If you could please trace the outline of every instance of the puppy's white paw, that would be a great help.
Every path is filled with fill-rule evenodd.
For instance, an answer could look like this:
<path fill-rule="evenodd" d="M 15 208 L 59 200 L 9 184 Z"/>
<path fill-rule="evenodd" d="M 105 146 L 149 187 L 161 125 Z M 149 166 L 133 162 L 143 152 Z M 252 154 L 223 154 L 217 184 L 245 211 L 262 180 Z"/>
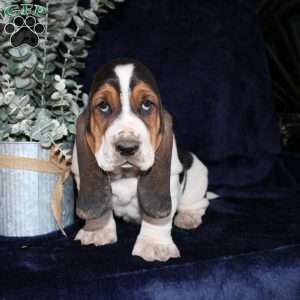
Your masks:
<path fill-rule="evenodd" d="M 93 231 L 87 231 L 83 229 L 80 229 L 75 238 L 75 240 L 77 240 L 81 241 L 81 244 L 84 245 L 94 244 L 96 246 L 100 246 L 117 242 L 117 237 L 116 230 L 115 226 L 109 226 Z"/>
<path fill-rule="evenodd" d="M 134 246 L 132 253 L 132 255 L 136 256 L 140 256 L 142 258 L 147 261 L 166 261 L 170 259 L 171 258 L 175 258 L 180 257 L 180 253 L 177 247 L 173 241 L 169 243 L 159 243 L 152 241 L 148 239 L 138 238 Z"/>
<path fill-rule="evenodd" d="M 204 213 L 204 212 L 196 210 L 195 211 L 191 210 L 192 211 L 179 211 L 175 217 L 174 222 L 175 225 L 180 228 L 185 229 L 194 229 L 198 227 L 202 222 L 202 217 Z"/>

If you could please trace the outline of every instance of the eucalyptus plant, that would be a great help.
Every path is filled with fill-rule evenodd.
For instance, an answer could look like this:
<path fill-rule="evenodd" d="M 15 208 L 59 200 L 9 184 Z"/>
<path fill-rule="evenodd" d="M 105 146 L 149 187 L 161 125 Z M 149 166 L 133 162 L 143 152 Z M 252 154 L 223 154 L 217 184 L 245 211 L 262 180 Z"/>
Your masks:
<path fill-rule="evenodd" d="M 82 90 L 82 86 L 76 81 L 76 77 L 85 66 L 85 61 L 88 55 L 88 48 L 95 34 L 96 27 L 103 15 L 116 8 L 115 2 L 121 2 L 125 0 L 91 0 L 88 9 L 78 5 L 78 0 L 40 0 L 38 4 L 46 6 L 48 13 L 37 18 L 37 22 L 43 24 L 45 29 L 39 40 L 39 45 L 34 48 L 26 44 L 13 48 L 10 43 L 10 36 L 3 33 L 0 36 L 0 141 L 39 141 L 42 147 L 49 147 L 54 144 L 58 149 L 62 149 L 74 139 L 76 119 L 86 104 L 88 97 Z M 7 5 L 16 4 L 20 1 L 6 0 L 0 2 L 0 10 Z M 2 15 L 2 25 L 12 22 L 12 18 Z"/>

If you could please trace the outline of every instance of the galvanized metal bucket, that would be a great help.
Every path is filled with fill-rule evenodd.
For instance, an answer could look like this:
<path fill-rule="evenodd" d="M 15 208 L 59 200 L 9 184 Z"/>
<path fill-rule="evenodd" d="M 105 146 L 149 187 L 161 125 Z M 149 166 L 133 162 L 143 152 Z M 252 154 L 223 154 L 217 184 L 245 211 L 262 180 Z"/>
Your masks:
<path fill-rule="evenodd" d="M 45 234 L 59 229 L 54 218 L 51 207 L 52 192 L 59 175 L 25 170 L 20 170 L 5 168 L 0 168 L 0 235 L 7 236 L 21 237 Z M 41 148 L 39 144 L 34 142 L 0 142 L 0 155 L 11 155 L 49 161 L 50 151 Z M 62 212 L 62 226 L 65 227 L 74 223 L 74 191 L 73 180 L 70 175 L 64 185 Z"/>

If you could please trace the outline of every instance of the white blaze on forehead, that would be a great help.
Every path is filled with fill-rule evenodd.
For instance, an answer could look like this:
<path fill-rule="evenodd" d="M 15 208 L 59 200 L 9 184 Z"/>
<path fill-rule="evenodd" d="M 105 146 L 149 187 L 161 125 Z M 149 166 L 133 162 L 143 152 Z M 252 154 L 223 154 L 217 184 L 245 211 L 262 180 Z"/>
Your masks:
<path fill-rule="evenodd" d="M 131 79 L 133 75 L 134 65 L 132 64 L 128 64 L 124 65 L 118 65 L 114 68 L 114 72 L 115 72 L 119 80 L 120 89 L 121 95 L 120 95 L 122 107 L 123 112 L 129 112 L 130 110 L 130 85 Z"/>
<path fill-rule="evenodd" d="M 130 102 L 131 92 L 130 84 L 134 73 L 135 64 L 121 64 L 115 66 L 113 70 L 117 77 L 119 83 L 120 89 L 121 112 L 110 125 L 103 136 L 101 145 L 95 154 L 99 167 L 106 171 L 112 171 L 126 163 L 127 159 L 121 156 L 116 150 L 115 144 L 118 138 L 125 138 L 134 136 L 140 143 L 139 149 L 133 158 L 133 163 L 139 168 L 144 171 L 149 169 L 153 165 L 154 161 L 155 153 L 151 143 L 150 134 L 146 126 L 139 116 L 131 110 Z"/>

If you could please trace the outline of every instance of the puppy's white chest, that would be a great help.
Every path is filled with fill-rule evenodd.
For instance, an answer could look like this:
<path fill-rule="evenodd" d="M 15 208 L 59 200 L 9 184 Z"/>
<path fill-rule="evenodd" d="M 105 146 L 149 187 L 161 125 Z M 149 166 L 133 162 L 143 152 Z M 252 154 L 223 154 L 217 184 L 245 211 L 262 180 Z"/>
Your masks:
<path fill-rule="evenodd" d="M 114 213 L 118 216 L 123 218 L 125 221 L 129 221 L 140 222 L 141 218 L 140 210 L 139 205 L 137 198 L 137 178 L 124 178 L 111 182 L 112 192 L 112 201 Z"/>

